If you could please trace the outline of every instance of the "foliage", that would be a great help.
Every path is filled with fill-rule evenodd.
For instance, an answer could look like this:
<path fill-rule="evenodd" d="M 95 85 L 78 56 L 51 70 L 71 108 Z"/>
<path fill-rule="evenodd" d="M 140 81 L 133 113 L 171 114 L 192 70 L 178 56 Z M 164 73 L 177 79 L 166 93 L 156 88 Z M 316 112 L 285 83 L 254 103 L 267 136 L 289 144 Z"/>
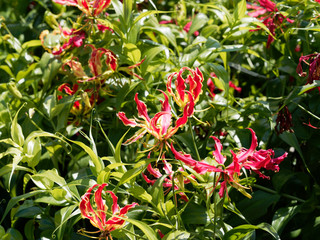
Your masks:
<path fill-rule="evenodd" d="M 298 1 L 237 1 L 221 0 L 211 1 L 109 0 L 92 1 L 54 0 L 30 1 L 15 0 L 0 3 L 0 196 L 0 239 L 109 239 L 315 239 L 319 233 L 319 179 L 320 79 L 320 56 L 318 52 L 320 3 L 312 0 Z"/>

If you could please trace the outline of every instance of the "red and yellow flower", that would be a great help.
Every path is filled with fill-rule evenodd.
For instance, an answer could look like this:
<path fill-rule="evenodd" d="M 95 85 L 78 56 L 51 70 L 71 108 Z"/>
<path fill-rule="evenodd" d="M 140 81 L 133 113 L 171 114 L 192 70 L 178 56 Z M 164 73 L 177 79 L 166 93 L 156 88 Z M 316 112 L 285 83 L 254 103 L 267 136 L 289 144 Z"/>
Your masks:
<path fill-rule="evenodd" d="M 247 187 L 241 185 L 239 182 L 242 168 L 244 168 L 256 172 L 261 178 L 269 178 L 260 172 L 263 169 L 275 171 L 279 171 L 279 165 L 287 155 L 285 152 L 282 156 L 274 159 L 274 152 L 272 149 L 264 150 L 256 150 L 257 145 L 257 139 L 254 131 L 249 128 L 252 135 L 252 141 L 249 149 L 242 148 L 235 154 L 232 150 L 233 161 L 227 166 L 225 166 L 226 157 L 222 155 L 222 145 L 217 137 L 212 137 L 215 142 L 215 151 L 213 152 L 213 156 L 216 162 L 215 166 L 209 164 L 203 161 L 200 162 L 193 159 L 190 155 L 179 152 L 175 150 L 171 143 L 171 149 L 176 159 L 181 160 L 185 164 L 189 166 L 199 174 L 203 174 L 207 172 L 215 172 L 220 173 L 216 181 L 216 188 L 220 182 L 219 196 L 222 197 L 227 193 L 227 187 L 229 184 L 248 197 L 252 197 L 243 189 Z"/>
<path fill-rule="evenodd" d="M 87 0 L 53 0 L 54 2 L 59 4 L 62 5 L 73 6 L 77 7 L 84 13 L 88 16 L 95 17 L 99 15 L 101 13 L 107 8 L 108 8 L 111 2 L 111 0 L 95 0 L 91 1 Z"/>
<path fill-rule="evenodd" d="M 135 118 L 131 119 L 127 119 L 125 112 L 119 112 L 117 115 L 122 122 L 127 126 L 134 127 L 140 127 L 141 129 L 137 131 L 133 137 L 126 141 L 127 144 L 134 142 L 141 138 L 147 133 L 153 135 L 161 144 L 160 148 L 162 148 L 164 143 L 170 138 L 177 132 L 179 128 L 185 125 L 188 119 L 188 113 L 193 110 L 193 100 L 191 96 L 190 98 L 191 102 L 185 105 L 182 118 L 181 116 L 176 122 L 175 126 L 171 126 L 172 121 L 172 117 L 171 108 L 169 104 L 168 97 L 162 90 L 165 100 L 162 102 L 162 107 L 160 112 L 156 113 L 154 117 L 150 118 L 148 114 L 147 107 L 144 102 L 140 101 L 138 98 L 138 92 L 135 96 L 135 101 L 137 105 L 138 115 L 140 119 Z"/>
<path fill-rule="evenodd" d="M 90 220 L 91 224 L 95 227 L 99 229 L 100 233 L 99 239 L 106 239 L 111 238 L 110 233 L 111 232 L 124 226 L 127 212 L 138 204 L 136 203 L 129 204 L 122 208 L 121 209 L 117 203 L 118 197 L 111 191 L 104 191 L 112 196 L 113 203 L 111 209 L 111 213 L 108 214 L 108 207 L 105 203 L 102 197 L 103 189 L 108 185 L 105 183 L 100 185 L 96 184 L 88 189 L 86 193 L 82 197 L 80 204 L 80 209 L 82 217 Z M 96 188 L 97 188 L 94 193 L 94 197 L 92 197 L 93 193 L 91 192 Z M 86 231 L 82 230 L 81 233 L 87 233 Z M 113 215 L 109 218 L 107 218 L 107 215 Z"/>
<path fill-rule="evenodd" d="M 202 83 L 204 79 L 203 75 L 199 69 L 193 70 L 187 67 L 183 67 L 179 72 L 175 72 L 169 75 L 167 85 L 167 90 L 170 96 L 172 96 L 175 102 L 182 108 L 183 108 L 188 104 L 192 102 L 193 104 L 197 102 L 202 91 Z M 172 80 L 176 77 L 174 84 L 175 84 L 176 91 L 174 92 L 172 88 Z M 188 112 L 188 116 L 192 115 L 194 110 L 193 105 Z M 189 71 L 190 73 L 186 78 L 182 78 L 185 71 Z"/>

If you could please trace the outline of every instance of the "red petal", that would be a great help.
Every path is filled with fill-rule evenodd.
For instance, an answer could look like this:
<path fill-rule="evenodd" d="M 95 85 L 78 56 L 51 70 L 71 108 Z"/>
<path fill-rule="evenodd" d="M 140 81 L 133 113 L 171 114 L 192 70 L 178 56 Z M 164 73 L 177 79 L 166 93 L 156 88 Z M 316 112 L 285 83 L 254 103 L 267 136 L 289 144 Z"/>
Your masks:
<path fill-rule="evenodd" d="M 225 160 L 225 158 L 221 153 L 222 149 L 222 145 L 219 139 L 213 136 L 210 137 L 213 138 L 215 142 L 215 152 L 214 150 L 213 155 L 218 164 L 224 164 Z"/>
<path fill-rule="evenodd" d="M 124 215 L 132 208 L 138 205 L 138 203 L 133 203 L 129 205 L 127 205 L 120 210 L 120 212 L 119 216 L 123 216 Z"/>
<path fill-rule="evenodd" d="M 136 93 L 135 98 L 135 99 L 137 106 L 138 114 L 141 118 L 142 116 L 146 121 L 150 122 L 150 119 L 147 112 L 147 108 L 144 102 L 140 101 L 138 98 L 138 93 Z"/>
<path fill-rule="evenodd" d="M 135 122 L 133 119 L 128 119 L 126 116 L 124 112 L 119 112 L 117 115 L 119 119 L 123 122 L 124 125 L 128 126 L 133 127 L 137 126 L 136 120 Z"/>
<path fill-rule="evenodd" d="M 111 191 L 107 191 L 111 196 L 113 200 L 112 209 L 112 211 L 113 215 L 119 212 L 119 205 L 117 203 L 118 199 L 116 195 Z"/>

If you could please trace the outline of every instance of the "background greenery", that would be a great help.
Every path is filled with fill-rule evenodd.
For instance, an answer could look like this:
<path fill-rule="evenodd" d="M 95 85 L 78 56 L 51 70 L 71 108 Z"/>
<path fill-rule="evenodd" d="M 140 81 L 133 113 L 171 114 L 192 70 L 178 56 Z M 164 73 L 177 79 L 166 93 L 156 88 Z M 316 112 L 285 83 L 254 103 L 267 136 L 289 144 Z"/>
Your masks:
<path fill-rule="evenodd" d="M 318 53 L 320 35 L 319 18 L 320 4 L 316 1 L 275 1 L 278 11 L 267 11 L 264 16 L 273 18 L 275 26 L 273 42 L 267 47 L 270 30 L 260 17 L 250 17 L 246 1 L 219 0 L 215 1 L 120 1 L 114 0 L 105 13 L 88 20 L 77 7 L 64 6 L 45 0 L 31 1 L 14 0 L 0 2 L 0 194 L 0 239 L 90 239 L 77 233 L 82 227 L 94 231 L 89 221 L 81 218 L 79 207 L 80 198 L 92 184 L 108 182 L 108 189 L 117 193 L 120 205 L 137 201 L 140 205 L 129 211 L 127 225 L 122 229 L 112 232 L 113 239 L 138 239 L 143 236 L 148 239 L 159 239 L 158 229 L 164 234 L 164 239 L 313 239 L 320 235 L 319 201 L 320 110 L 319 85 L 319 62 L 311 79 L 308 66 L 314 59 L 301 63 L 306 74 L 303 78 L 296 71 L 301 56 Z M 160 111 L 161 90 L 165 90 L 168 75 L 186 66 L 194 69 L 198 66 L 204 75 L 203 92 L 187 125 L 179 130 L 173 139 L 180 148 L 193 157 L 212 161 L 213 141 L 209 141 L 209 135 L 219 136 L 224 147 L 223 153 L 230 157 L 230 150 L 242 147 L 250 148 L 251 137 L 248 126 L 256 132 L 260 148 L 274 150 L 277 157 L 288 151 L 288 157 L 282 162 L 278 173 L 266 172 L 270 179 L 263 179 L 254 174 L 243 179 L 243 183 L 250 187 L 251 200 L 234 189 L 229 189 L 229 198 L 220 199 L 216 192 L 205 188 L 213 178 L 209 173 L 195 183 L 186 185 L 185 192 L 190 199 L 188 203 L 179 199 L 175 193 L 162 187 L 165 174 L 151 187 L 141 176 L 150 162 L 155 162 L 159 153 L 154 151 L 150 159 L 142 140 L 129 145 L 122 145 L 137 129 L 124 126 L 116 114 L 123 110 L 129 117 L 137 116 L 135 93 L 146 103 L 151 116 Z M 74 57 L 81 63 L 87 75 L 92 76 L 88 64 L 91 52 L 88 44 L 109 49 L 117 55 L 117 69 L 105 78 L 103 83 L 91 82 L 79 84 L 81 88 L 72 96 L 58 90 L 60 84 L 67 83 L 72 87 L 79 80 L 64 63 Z M 41 44 L 40 35 L 45 29 L 51 33 L 60 26 L 84 30 L 86 34 L 83 46 L 70 48 L 60 55 L 53 55 L 50 49 L 60 44 L 56 34 L 48 35 L 45 43 Z M 292 126 L 279 134 L 278 112 L 286 108 L 292 113 Z M 100 96 L 94 104 L 90 104 L 87 89 L 92 89 Z M 99 31 L 92 27 L 99 21 L 114 30 Z M 210 77 L 214 83 L 216 95 L 212 99 L 207 82 Z M 168 157 L 174 166 L 178 166 L 168 148 Z M 72 109 L 76 100 L 82 105 L 79 111 Z M 241 93 L 229 85 L 229 81 L 241 88 Z M 177 113 L 179 108 L 174 102 L 169 102 Z M 280 14 L 294 21 L 279 20 Z M 129 70 L 128 67 L 143 61 L 141 65 Z M 260 5 L 258 1 L 248 1 L 248 4 Z M 192 21 L 189 29 L 184 26 Z"/>

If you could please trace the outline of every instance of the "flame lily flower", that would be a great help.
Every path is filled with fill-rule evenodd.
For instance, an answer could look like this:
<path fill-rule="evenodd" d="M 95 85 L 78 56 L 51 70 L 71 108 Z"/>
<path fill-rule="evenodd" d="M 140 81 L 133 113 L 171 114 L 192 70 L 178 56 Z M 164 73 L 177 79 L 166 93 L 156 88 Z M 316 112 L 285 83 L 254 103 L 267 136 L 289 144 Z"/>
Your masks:
<path fill-rule="evenodd" d="M 89 82 L 94 81 L 97 83 L 102 84 L 104 81 L 106 79 L 113 74 L 117 67 L 117 59 L 115 54 L 109 49 L 101 48 L 96 49 L 93 45 L 86 45 L 91 47 L 92 51 L 91 56 L 88 62 L 90 70 L 93 76 L 93 77 L 87 76 L 83 68 L 81 63 L 73 59 L 70 60 L 65 63 L 64 66 L 66 65 L 70 67 L 76 77 L 79 78 L 78 82 L 80 83 L 85 82 Z M 105 59 L 104 63 L 100 60 Z"/>
<path fill-rule="evenodd" d="M 174 181 L 174 189 L 177 190 L 181 189 L 182 191 L 184 188 L 184 184 L 186 184 L 190 183 L 190 179 L 186 178 L 178 179 L 177 177 L 173 178 L 174 172 L 172 169 L 172 165 L 166 161 L 164 155 L 162 158 L 164 172 L 168 175 L 168 177 L 164 179 L 163 187 L 169 188 L 168 191 L 172 188 Z M 148 171 L 150 175 L 151 175 L 156 179 L 150 180 L 148 176 L 143 173 L 142 174 L 143 177 L 146 182 L 152 184 L 150 185 L 154 185 L 155 181 L 162 176 L 162 175 L 159 170 L 160 169 L 155 168 L 154 169 L 150 163 L 147 167 L 147 171 Z M 181 197 L 181 199 L 187 202 L 188 198 L 184 192 L 180 192 L 178 193 Z M 180 173 L 185 171 L 181 168 L 177 169 Z M 195 177 L 191 175 L 192 179 L 193 178 Z"/>
<path fill-rule="evenodd" d="M 104 200 L 102 198 L 102 190 L 108 185 L 105 183 L 100 185 L 96 184 L 88 189 L 86 193 L 82 197 L 80 204 L 80 209 L 82 217 L 89 219 L 91 223 L 94 227 L 98 228 L 101 233 L 98 239 L 108 239 L 109 236 L 111 240 L 110 232 L 123 227 L 126 221 L 122 218 L 126 218 L 125 214 L 132 208 L 139 204 L 133 203 L 125 206 L 121 209 L 117 203 L 118 197 L 111 191 L 104 191 L 112 196 L 113 203 L 111 207 L 112 215 L 108 220 L 107 217 L 108 206 L 104 204 Z M 97 188 L 98 187 L 94 194 L 94 198 L 91 198 L 93 189 Z M 79 231 L 83 233 L 87 233 L 83 230 Z M 94 205 L 91 204 L 93 199 Z"/>
<path fill-rule="evenodd" d="M 91 1 L 87 0 L 53 0 L 54 2 L 59 4 L 62 5 L 73 6 L 77 7 L 84 13 L 88 16 L 92 16 L 95 17 L 97 16 L 109 6 L 111 2 L 111 0 L 95 0 Z"/>
<path fill-rule="evenodd" d="M 277 158 L 273 158 L 274 156 L 274 152 L 272 149 L 264 150 L 256 150 L 257 144 L 257 138 L 254 131 L 249 128 L 252 135 L 252 140 L 251 145 L 249 149 L 242 148 L 236 153 L 231 151 L 233 158 L 232 163 L 225 167 L 226 156 L 225 158 L 221 153 L 222 149 L 222 145 L 219 139 L 215 137 L 211 137 L 215 140 L 215 151 L 213 152 L 213 156 L 217 164 L 215 167 L 203 161 L 200 162 L 192 159 L 190 155 L 177 152 L 171 143 L 171 149 L 176 159 L 180 160 L 187 165 L 193 168 L 197 173 L 202 174 L 209 172 L 213 172 L 222 173 L 218 176 L 216 187 L 220 180 L 224 179 L 223 180 L 220 185 L 219 196 L 223 197 L 226 192 L 227 194 L 227 186 L 228 184 L 234 187 L 246 196 L 250 198 L 251 196 L 243 189 L 244 188 L 239 182 L 239 178 L 241 174 L 241 168 L 245 168 L 253 171 L 257 173 L 260 177 L 265 178 L 269 178 L 260 172 L 262 168 L 269 170 L 275 171 L 279 171 L 279 165 L 284 159 L 288 155 L 285 153 L 281 156 Z"/>
<path fill-rule="evenodd" d="M 320 53 L 314 53 L 316 54 L 311 54 L 303 56 L 301 56 L 299 60 L 299 64 L 297 66 L 296 71 L 300 77 L 304 77 L 307 76 L 307 73 L 303 71 L 302 63 L 304 62 L 305 63 L 308 65 L 309 65 L 309 71 L 307 83 L 312 83 L 314 79 L 315 80 L 320 80 Z M 320 87 L 318 87 L 319 92 L 320 94 Z"/>
<path fill-rule="evenodd" d="M 290 23 L 293 23 L 294 21 L 282 15 L 277 8 L 275 3 L 269 0 L 258 0 L 260 6 L 255 5 L 251 4 L 253 5 L 247 3 L 247 9 L 254 9 L 254 11 L 249 12 L 248 15 L 252 17 L 256 17 L 261 20 L 266 26 L 269 30 L 272 35 L 269 34 L 267 42 L 267 48 L 269 48 L 271 44 L 274 40 L 275 32 L 276 29 L 282 25 L 284 20 L 285 20 Z"/>
<path fill-rule="evenodd" d="M 278 135 L 286 131 L 293 132 L 293 128 L 292 130 L 293 125 L 292 120 L 292 116 L 287 106 L 284 106 L 277 114 L 275 130 Z"/>
<path fill-rule="evenodd" d="M 171 126 L 172 118 L 171 108 L 169 104 L 168 97 L 163 91 L 161 91 L 166 99 L 162 102 L 161 100 L 162 106 L 161 111 L 155 114 L 156 115 L 152 118 L 149 117 L 145 103 L 138 99 L 138 92 L 135 96 L 135 101 L 137 105 L 138 115 L 143 120 L 137 119 L 128 119 L 124 112 L 119 112 L 117 115 L 124 125 L 132 127 L 140 127 L 141 129 L 131 138 L 126 141 L 125 144 L 129 144 L 136 141 L 141 138 L 147 133 L 153 135 L 161 143 L 160 147 L 162 148 L 164 143 L 176 133 L 178 129 L 186 124 L 188 117 L 188 112 L 191 111 L 190 106 L 193 106 L 192 97 L 190 102 L 185 106 L 183 116 L 178 119 L 174 127 Z"/>
<path fill-rule="evenodd" d="M 167 85 L 167 90 L 169 94 L 169 95 L 173 97 L 175 102 L 182 108 L 183 108 L 190 102 L 196 103 L 199 99 L 199 97 L 202 92 L 202 85 L 203 79 L 204 81 L 203 75 L 199 69 L 200 68 L 196 68 L 196 70 L 193 70 L 187 67 L 183 67 L 179 72 L 175 72 L 169 75 Z M 172 87 L 172 82 L 174 77 L 176 77 L 175 83 L 176 91 L 175 93 L 173 92 Z M 192 74 L 190 74 L 184 79 L 182 75 L 186 70 L 190 72 Z M 191 116 L 193 113 L 194 108 L 192 106 L 189 111 L 187 116 Z M 186 91 L 187 85 L 189 87 Z"/>
<path fill-rule="evenodd" d="M 73 29 L 61 28 L 59 25 L 59 29 L 56 29 L 52 32 L 51 33 L 47 30 L 42 31 L 39 37 L 41 41 L 42 46 L 49 52 L 50 52 L 54 55 L 58 55 L 62 54 L 65 50 L 70 48 L 71 47 L 79 47 L 83 45 L 84 40 L 86 37 L 86 33 L 82 30 L 77 30 Z M 48 37 L 56 39 L 58 39 L 56 42 L 54 41 L 47 42 L 46 40 Z"/>
<path fill-rule="evenodd" d="M 72 124 L 79 125 L 83 119 L 89 118 L 89 114 L 92 109 L 97 101 L 98 97 L 99 98 L 98 94 L 94 90 L 86 89 L 81 95 L 82 101 L 78 100 L 75 101 L 70 111 L 70 113 L 74 115 L 74 119 L 68 124 Z M 78 90 L 79 86 L 78 84 L 74 84 L 71 90 L 69 83 L 65 83 L 61 85 L 56 89 L 60 92 L 64 92 L 68 95 L 71 96 L 76 94 Z M 60 100 L 64 97 L 62 95 L 58 95 L 58 100 Z"/>

